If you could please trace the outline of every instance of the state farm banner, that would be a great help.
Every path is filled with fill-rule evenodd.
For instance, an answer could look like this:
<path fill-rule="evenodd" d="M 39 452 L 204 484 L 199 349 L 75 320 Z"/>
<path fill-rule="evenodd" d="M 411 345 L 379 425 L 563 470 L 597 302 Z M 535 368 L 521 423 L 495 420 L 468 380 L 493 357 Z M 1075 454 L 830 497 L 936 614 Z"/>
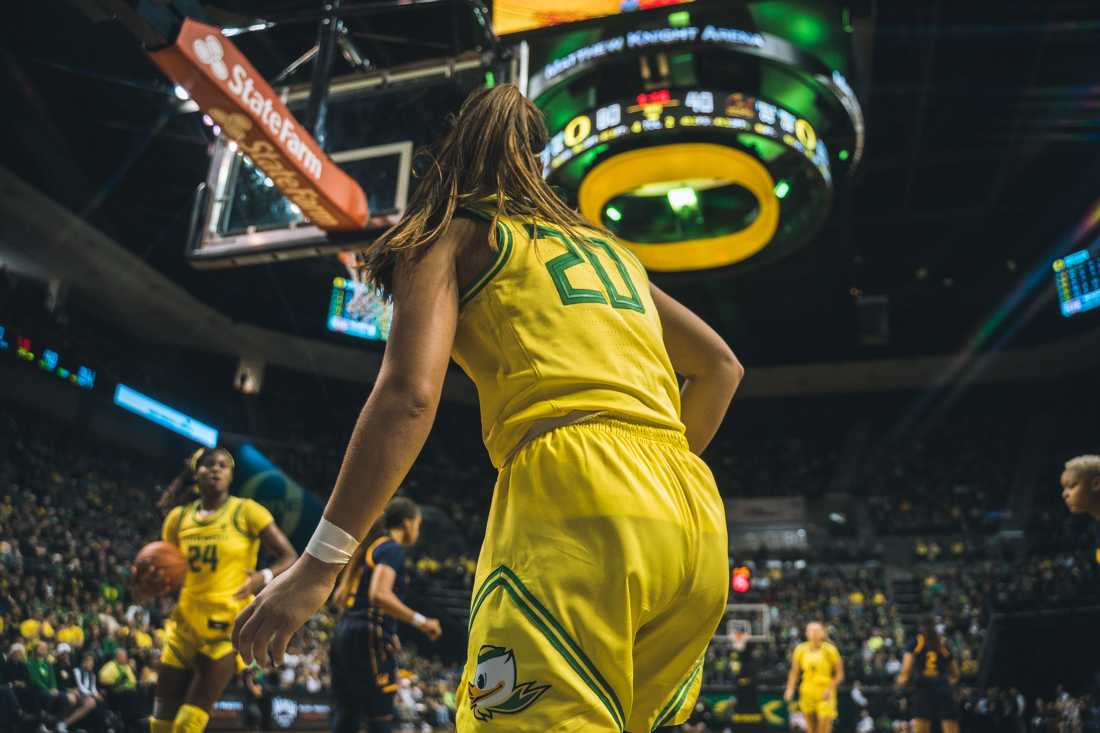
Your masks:
<path fill-rule="evenodd" d="M 240 50 L 215 27 L 187 18 L 173 45 L 149 54 L 154 63 L 174 82 L 187 90 L 201 110 L 210 115 L 227 135 L 315 225 L 323 229 L 362 229 L 369 214 L 366 198 L 358 183 L 336 165 L 295 118 Z"/>

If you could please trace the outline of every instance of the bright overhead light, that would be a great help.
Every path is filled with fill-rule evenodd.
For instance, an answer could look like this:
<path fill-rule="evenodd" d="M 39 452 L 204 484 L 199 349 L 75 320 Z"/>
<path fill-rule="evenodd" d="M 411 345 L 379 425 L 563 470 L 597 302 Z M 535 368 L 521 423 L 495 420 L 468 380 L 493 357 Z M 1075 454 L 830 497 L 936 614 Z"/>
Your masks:
<path fill-rule="evenodd" d="M 778 199 L 784 199 L 790 190 L 790 185 L 786 180 L 781 180 L 776 183 L 774 190 L 775 194 Z"/>
<path fill-rule="evenodd" d="M 620 211 L 616 208 L 612 206 L 606 207 L 605 213 L 608 219 L 612 221 L 618 222 L 622 219 L 622 215 Z"/>
<path fill-rule="evenodd" d="M 174 85 L 174 93 L 177 98 L 181 101 L 186 101 L 190 99 L 190 96 L 187 90 L 180 85 Z"/>
<path fill-rule="evenodd" d="M 233 37 L 245 33 L 265 30 L 274 26 L 274 23 L 267 21 L 260 21 L 241 28 L 224 28 L 220 31 L 225 38 Z"/>
<path fill-rule="evenodd" d="M 685 188 L 674 188 L 669 190 L 666 195 L 670 205 L 675 212 L 679 212 L 686 208 L 694 208 L 698 206 L 698 198 L 695 189 L 689 187 Z"/>

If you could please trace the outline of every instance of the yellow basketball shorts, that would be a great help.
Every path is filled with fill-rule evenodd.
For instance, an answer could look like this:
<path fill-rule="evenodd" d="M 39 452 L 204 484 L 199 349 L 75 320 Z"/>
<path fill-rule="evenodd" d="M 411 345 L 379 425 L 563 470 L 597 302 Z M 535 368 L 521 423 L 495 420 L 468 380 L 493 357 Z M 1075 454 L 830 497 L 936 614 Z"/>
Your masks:
<path fill-rule="evenodd" d="M 838 717 L 836 694 L 835 690 L 830 694 L 828 699 L 823 699 L 823 695 L 829 689 L 825 687 L 814 687 L 812 688 L 801 688 L 799 692 L 799 709 L 806 715 L 813 715 L 821 719 L 834 719 Z"/>
<path fill-rule="evenodd" d="M 499 473 L 471 599 L 468 657 L 457 697 L 457 730 L 461 733 L 501 730 L 538 732 L 565 731 L 649 733 L 653 728 L 684 722 L 692 709 L 700 688 L 705 650 L 726 610 L 728 579 L 727 532 L 723 505 L 707 465 L 690 451 L 679 432 L 602 419 L 558 428 L 524 445 Z"/>
<path fill-rule="evenodd" d="M 231 626 L 227 629 L 214 629 L 209 633 L 201 633 L 182 610 L 177 606 L 166 626 L 161 661 L 165 665 L 182 669 L 194 669 L 195 657 L 200 654 L 212 660 L 217 660 L 229 654 L 235 654 L 238 673 L 245 668 L 243 659 L 235 653 L 231 640 Z"/>

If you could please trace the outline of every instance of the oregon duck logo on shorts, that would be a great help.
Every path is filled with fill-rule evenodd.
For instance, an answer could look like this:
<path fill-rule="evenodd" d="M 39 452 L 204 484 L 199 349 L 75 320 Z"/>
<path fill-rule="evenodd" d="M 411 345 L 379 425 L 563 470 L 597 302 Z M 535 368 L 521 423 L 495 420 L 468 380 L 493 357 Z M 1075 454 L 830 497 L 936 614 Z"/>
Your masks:
<path fill-rule="evenodd" d="M 468 683 L 470 706 L 475 718 L 480 721 L 491 720 L 494 713 L 505 714 L 519 713 L 530 706 L 550 688 L 549 684 L 538 685 L 533 681 L 517 684 L 517 670 L 513 651 L 503 647 L 484 645 L 479 650 L 474 679 Z"/>

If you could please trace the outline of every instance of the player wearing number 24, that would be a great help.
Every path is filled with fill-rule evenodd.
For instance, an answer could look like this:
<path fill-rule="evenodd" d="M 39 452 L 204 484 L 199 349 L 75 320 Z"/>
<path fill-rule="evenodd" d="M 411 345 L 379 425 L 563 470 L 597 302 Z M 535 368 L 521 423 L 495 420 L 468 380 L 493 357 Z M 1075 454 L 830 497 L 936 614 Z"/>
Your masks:
<path fill-rule="evenodd" d="M 297 555 L 268 510 L 255 501 L 228 495 L 234 468 L 233 456 L 223 448 L 197 450 L 161 499 L 160 507 L 168 512 L 162 527 L 162 541 L 180 549 L 186 565 L 178 602 L 167 625 L 150 726 L 151 733 L 202 733 L 212 708 L 232 676 L 243 669 L 243 663 L 230 644 L 231 627 L 237 615 L 260 589 L 293 563 Z M 167 590 L 164 572 L 140 562 L 134 568 L 133 588 L 137 597 L 159 595 Z M 255 569 L 260 544 L 277 559 L 261 572 Z"/>

